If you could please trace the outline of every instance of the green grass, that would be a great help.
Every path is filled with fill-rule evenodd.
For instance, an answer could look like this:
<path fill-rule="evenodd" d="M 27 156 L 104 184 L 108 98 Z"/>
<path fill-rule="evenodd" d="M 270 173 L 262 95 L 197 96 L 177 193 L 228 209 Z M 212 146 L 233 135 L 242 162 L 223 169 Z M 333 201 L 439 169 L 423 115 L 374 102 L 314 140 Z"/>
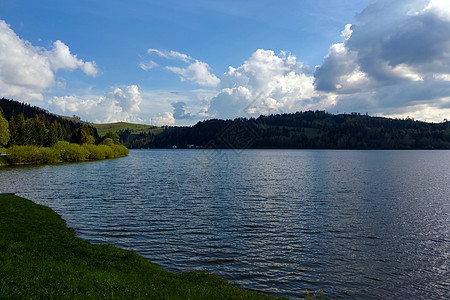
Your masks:
<path fill-rule="evenodd" d="M 134 132 L 132 133 L 147 133 L 151 131 L 155 134 L 157 134 L 163 131 L 163 128 L 151 125 L 138 124 L 122 122 L 116 122 L 118 123 L 98 124 L 91 124 L 97 129 L 99 136 L 103 136 L 110 130 L 111 130 L 117 133 L 118 131 L 123 130 L 129 129 L 130 130 Z"/>
<path fill-rule="evenodd" d="M 94 245 L 75 237 L 73 230 L 67 228 L 64 220 L 50 208 L 36 204 L 29 200 L 15 196 L 0 194 L 0 298 L 9 299 L 166 299 L 274 299 L 267 296 L 240 289 L 215 276 L 200 272 L 193 272 L 174 274 L 166 271 L 133 252 L 124 250 L 110 245 Z"/>

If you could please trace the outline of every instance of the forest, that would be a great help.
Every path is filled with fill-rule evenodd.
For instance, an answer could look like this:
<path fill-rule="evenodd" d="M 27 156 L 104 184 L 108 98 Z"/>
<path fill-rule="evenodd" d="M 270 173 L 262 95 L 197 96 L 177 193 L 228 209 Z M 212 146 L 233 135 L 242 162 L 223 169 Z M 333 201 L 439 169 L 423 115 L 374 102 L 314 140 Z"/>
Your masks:
<path fill-rule="evenodd" d="M 12 100 L 1 98 L 0 103 L 0 154 L 6 153 L 7 157 L 1 155 L 0 165 L 31 163 L 46 163 L 69 162 L 106 159 L 124 156 L 128 155 L 128 149 L 119 143 L 119 136 L 114 132 L 107 132 L 104 137 L 100 137 L 96 128 L 74 116 L 73 118 L 64 117 L 52 114 L 45 110 Z"/>
<path fill-rule="evenodd" d="M 2 98 L 0 101 L 0 111 L 8 123 L 9 139 L 7 143 L 2 143 L 0 139 L 0 145 L 8 146 L 17 145 L 27 145 L 51 147 L 59 141 L 66 141 L 80 144 L 87 143 L 92 144 L 101 142 L 102 140 L 93 126 L 76 118 L 65 118 L 51 113 L 38 107 L 33 106 L 15 101 Z M 3 135 L 6 129 L 2 129 Z"/>
<path fill-rule="evenodd" d="M 417 121 L 409 118 L 403 119 L 393 119 L 381 117 L 374 117 L 357 113 L 334 115 L 321 110 L 282 114 L 278 114 L 253 118 L 237 118 L 233 120 L 224 120 L 216 119 L 201 121 L 190 127 L 166 127 L 160 132 L 136 133 L 130 130 L 122 130 L 118 132 L 121 142 L 129 148 L 208 148 L 213 149 L 234 148 L 239 149 L 258 148 L 315 149 L 450 149 L 450 122 L 432 123 Z"/>

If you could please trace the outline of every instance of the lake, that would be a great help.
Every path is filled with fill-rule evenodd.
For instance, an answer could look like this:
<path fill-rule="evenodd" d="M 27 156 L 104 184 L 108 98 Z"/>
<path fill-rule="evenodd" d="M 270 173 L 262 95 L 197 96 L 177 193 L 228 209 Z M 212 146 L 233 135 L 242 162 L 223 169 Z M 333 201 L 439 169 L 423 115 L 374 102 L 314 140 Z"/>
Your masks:
<path fill-rule="evenodd" d="M 320 150 L 132 150 L 128 157 L 104 161 L 57 165 L 0 168 L 0 191 L 12 192 L 53 208 L 75 229 L 78 236 L 95 243 L 109 243 L 133 250 L 170 271 L 207 270 L 241 287 L 280 296 L 303 297 L 306 289 L 314 292 L 323 289 L 328 297 L 351 299 L 379 299 L 394 298 L 433 299 L 446 298 L 450 293 L 450 151 L 342 151 Z"/>

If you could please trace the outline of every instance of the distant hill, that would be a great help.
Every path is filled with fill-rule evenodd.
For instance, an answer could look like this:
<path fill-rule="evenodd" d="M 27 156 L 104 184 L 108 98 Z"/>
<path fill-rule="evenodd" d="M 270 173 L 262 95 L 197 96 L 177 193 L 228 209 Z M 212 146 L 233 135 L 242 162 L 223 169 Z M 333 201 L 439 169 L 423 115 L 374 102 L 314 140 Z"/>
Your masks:
<path fill-rule="evenodd" d="M 119 135 L 121 143 L 130 148 L 171 148 L 175 145 L 179 148 L 227 148 L 236 149 L 259 148 L 314 149 L 450 149 L 450 122 L 430 123 L 406 119 L 394 119 L 361 115 L 357 113 L 332 115 L 324 111 L 310 111 L 262 116 L 255 118 L 239 118 L 232 120 L 213 119 L 199 122 L 193 126 L 179 127 L 161 127 L 123 122 L 107 124 L 90 124 L 82 121 L 76 116 L 66 117 L 53 114 L 43 109 L 3 98 L 0 102 L 0 108 L 11 126 L 19 122 L 18 116 L 23 116 L 25 120 L 31 119 L 29 128 L 39 129 L 38 137 L 33 137 L 29 143 L 50 144 L 55 141 L 47 138 L 56 126 L 58 130 L 58 139 L 80 142 L 87 131 L 98 143 L 109 130 L 113 130 Z M 16 140 L 20 140 L 22 134 L 16 133 Z M 18 144 L 27 142 L 22 140 Z M 55 121 L 58 125 L 52 125 Z"/>
<path fill-rule="evenodd" d="M 432 123 L 416 121 L 412 119 L 394 119 L 361 115 L 357 113 L 332 115 L 323 111 L 307 111 L 287 114 L 280 114 L 248 119 L 244 118 L 238 118 L 234 120 L 223 120 L 215 119 L 198 122 L 196 125 L 188 127 L 170 127 L 160 128 L 156 131 L 136 133 L 126 130 L 118 133 L 123 143 L 130 148 L 171 148 L 175 146 L 179 148 L 233 148 L 237 149 L 258 148 L 315 149 L 450 149 L 450 122 Z"/>
<path fill-rule="evenodd" d="M 151 125 L 137 124 L 133 123 L 119 122 L 115 122 L 117 123 L 95 124 L 90 124 L 96 128 L 100 136 L 104 136 L 109 130 L 111 130 L 117 133 L 119 133 L 128 130 L 133 133 L 137 134 L 142 133 L 147 133 L 151 131 L 154 133 L 160 131 L 158 132 L 162 132 L 163 128 Z"/>

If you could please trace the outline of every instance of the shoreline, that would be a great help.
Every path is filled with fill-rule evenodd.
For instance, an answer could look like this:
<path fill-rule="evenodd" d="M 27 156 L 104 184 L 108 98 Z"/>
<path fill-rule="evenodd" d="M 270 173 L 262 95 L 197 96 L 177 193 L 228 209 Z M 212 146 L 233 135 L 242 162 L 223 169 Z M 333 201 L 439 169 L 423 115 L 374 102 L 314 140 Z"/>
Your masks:
<path fill-rule="evenodd" d="M 282 299 L 238 288 L 217 276 L 203 272 L 190 272 L 175 274 L 167 271 L 134 252 L 122 249 L 115 246 L 103 244 L 92 244 L 75 236 L 74 230 L 66 227 L 66 222 L 50 208 L 21 197 L 9 194 L 0 194 L 0 263 L 0 293 L 7 298 L 127 298 L 140 299 L 159 298 L 182 299 Z"/>
<path fill-rule="evenodd" d="M 1 158 L 0 156 L 0 167 L 7 167 L 7 166 L 11 167 L 18 166 L 16 167 L 25 166 L 34 166 L 53 165 L 57 165 L 69 163 L 78 163 L 89 162 L 100 161 L 109 160 L 126 157 L 129 155 L 122 155 L 124 156 L 119 156 L 110 158 L 98 159 L 88 159 L 77 161 L 66 161 L 62 160 L 54 162 L 49 163 L 33 162 L 9 163 L 11 162 L 2 163 Z"/>

